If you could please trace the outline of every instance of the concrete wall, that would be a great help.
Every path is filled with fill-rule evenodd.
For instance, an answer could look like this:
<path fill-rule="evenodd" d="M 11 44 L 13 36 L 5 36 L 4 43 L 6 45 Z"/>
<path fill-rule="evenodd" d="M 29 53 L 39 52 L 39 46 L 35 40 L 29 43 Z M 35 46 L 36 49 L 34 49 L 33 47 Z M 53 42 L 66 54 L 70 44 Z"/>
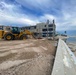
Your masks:
<path fill-rule="evenodd" d="M 75 56 L 70 49 L 63 40 L 59 39 L 57 50 L 55 59 L 52 73 L 51 75 L 76 75 L 76 57 Z"/>

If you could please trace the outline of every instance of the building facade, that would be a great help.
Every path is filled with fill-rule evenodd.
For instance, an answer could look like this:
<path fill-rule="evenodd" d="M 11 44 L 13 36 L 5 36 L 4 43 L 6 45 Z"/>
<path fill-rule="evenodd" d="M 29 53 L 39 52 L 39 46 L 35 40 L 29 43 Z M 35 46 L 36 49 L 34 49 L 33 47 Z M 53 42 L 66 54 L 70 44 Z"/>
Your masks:
<path fill-rule="evenodd" d="M 22 27 L 22 29 L 26 30 L 26 29 L 32 32 L 37 34 L 38 37 L 54 37 L 56 32 L 56 26 L 53 20 L 53 23 L 48 23 L 50 22 L 44 23 L 39 23 L 34 26 L 30 26 Z"/>

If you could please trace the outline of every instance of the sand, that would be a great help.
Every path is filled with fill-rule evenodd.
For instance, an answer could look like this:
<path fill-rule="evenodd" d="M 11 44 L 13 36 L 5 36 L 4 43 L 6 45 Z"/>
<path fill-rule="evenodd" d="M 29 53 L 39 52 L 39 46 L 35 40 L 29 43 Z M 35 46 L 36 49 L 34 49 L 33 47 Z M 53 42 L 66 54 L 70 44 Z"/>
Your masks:
<path fill-rule="evenodd" d="M 55 51 L 56 53 L 55 46 L 54 47 L 55 43 L 54 41 L 50 41 L 45 39 L 30 39 L 28 40 L 22 41 L 18 40 L 12 41 L 0 41 L 0 75 L 50 75 L 52 71 L 54 59 L 55 57 Z"/>

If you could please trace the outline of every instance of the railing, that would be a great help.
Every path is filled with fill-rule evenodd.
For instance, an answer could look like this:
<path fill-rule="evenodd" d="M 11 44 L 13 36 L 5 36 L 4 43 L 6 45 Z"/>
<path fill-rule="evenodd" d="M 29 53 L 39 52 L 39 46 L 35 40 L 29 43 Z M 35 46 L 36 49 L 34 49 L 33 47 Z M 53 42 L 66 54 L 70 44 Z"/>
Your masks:
<path fill-rule="evenodd" d="M 63 40 L 59 39 L 57 50 L 54 64 L 52 74 L 50 75 L 76 75 L 76 58 L 70 49 Z"/>

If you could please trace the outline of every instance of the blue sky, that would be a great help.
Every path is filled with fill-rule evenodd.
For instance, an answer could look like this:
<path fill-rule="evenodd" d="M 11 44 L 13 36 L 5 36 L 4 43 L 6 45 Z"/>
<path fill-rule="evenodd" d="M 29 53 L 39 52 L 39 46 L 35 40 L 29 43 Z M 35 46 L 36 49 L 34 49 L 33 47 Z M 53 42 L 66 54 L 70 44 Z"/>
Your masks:
<path fill-rule="evenodd" d="M 76 0 L 0 0 L 0 25 L 4 25 L 19 26 L 34 25 L 37 23 L 42 22 L 46 22 L 47 19 L 51 20 L 50 21 L 54 19 L 55 19 L 56 23 L 57 30 L 76 30 Z"/>

